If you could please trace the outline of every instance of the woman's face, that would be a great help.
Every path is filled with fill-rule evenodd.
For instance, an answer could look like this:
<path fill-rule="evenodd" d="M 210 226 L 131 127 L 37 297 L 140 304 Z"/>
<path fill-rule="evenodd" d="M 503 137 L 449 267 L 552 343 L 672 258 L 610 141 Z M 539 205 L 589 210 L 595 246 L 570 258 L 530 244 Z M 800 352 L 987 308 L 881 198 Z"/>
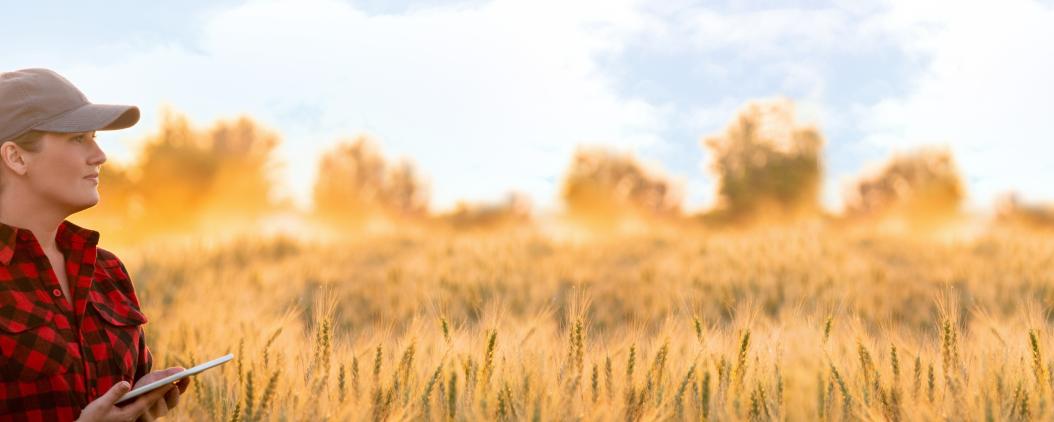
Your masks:
<path fill-rule="evenodd" d="M 108 159 L 95 140 L 95 132 L 75 133 L 54 133 L 48 132 L 42 137 L 39 150 L 26 154 L 26 180 L 31 190 L 41 195 L 41 199 L 54 203 L 56 207 L 74 213 L 91 207 L 99 202 L 98 186 L 100 166 Z"/>

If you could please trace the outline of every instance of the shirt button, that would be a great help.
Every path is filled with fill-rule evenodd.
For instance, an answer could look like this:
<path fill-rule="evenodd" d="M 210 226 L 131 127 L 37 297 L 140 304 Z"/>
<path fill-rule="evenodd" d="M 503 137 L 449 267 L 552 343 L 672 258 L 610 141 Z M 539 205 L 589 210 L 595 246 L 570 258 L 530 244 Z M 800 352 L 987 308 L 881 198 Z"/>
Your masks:
<path fill-rule="evenodd" d="M 55 297 L 60 297 L 62 294 L 61 290 L 57 289 L 54 289 L 53 292 L 52 292 Z"/>

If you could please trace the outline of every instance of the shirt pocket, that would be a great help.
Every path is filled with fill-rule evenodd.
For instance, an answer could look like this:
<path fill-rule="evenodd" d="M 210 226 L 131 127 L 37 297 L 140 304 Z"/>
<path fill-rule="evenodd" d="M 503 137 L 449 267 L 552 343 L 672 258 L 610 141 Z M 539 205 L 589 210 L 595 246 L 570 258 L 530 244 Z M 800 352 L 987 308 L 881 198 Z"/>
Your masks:
<path fill-rule="evenodd" d="M 69 352 L 67 339 L 58 332 L 51 322 L 54 315 L 53 311 L 39 304 L 34 304 L 28 306 L 0 305 L 0 371 L 5 381 L 29 381 L 64 373 L 68 370 L 74 360 Z"/>
<path fill-rule="evenodd" d="M 130 303 L 111 303 L 95 301 L 89 301 L 89 307 L 93 309 L 101 322 L 99 326 L 101 338 L 105 341 L 109 352 L 109 361 L 113 366 L 109 372 L 127 380 L 132 380 L 136 373 L 142 335 L 141 325 L 147 322 L 146 316 Z"/>

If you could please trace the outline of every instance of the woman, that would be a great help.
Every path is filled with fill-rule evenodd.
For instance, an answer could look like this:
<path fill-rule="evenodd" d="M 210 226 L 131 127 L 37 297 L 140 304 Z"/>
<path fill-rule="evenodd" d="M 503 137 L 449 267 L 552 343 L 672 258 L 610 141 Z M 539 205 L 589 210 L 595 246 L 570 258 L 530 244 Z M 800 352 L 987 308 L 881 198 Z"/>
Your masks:
<path fill-rule="evenodd" d="M 94 139 L 95 131 L 122 129 L 134 125 L 140 117 L 137 107 L 92 104 L 68 80 L 47 69 L 26 69 L 0 74 L 0 420 L 59 420 L 108 421 L 155 420 L 177 404 L 190 379 L 151 392 L 120 406 L 113 404 L 134 385 L 139 386 L 182 370 L 177 367 L 151 373 L 152 357 L 146 344 L 142 324 L 146 322 L 125 266 L 112 253 L 97 247 L 99 233 L 72 224 L 65 218 L 98 203 L 98 171 L 107 158 Z"/>

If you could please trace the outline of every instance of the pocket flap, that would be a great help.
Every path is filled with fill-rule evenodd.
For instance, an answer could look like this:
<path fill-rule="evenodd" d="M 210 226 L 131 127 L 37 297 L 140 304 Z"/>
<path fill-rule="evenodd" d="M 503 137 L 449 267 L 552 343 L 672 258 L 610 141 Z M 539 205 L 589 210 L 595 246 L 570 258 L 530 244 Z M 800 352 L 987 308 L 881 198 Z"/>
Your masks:
<path fill-rule="evenodd" d="M 52 318 L 53 312 L 45 307 L 41 306 L 32 306 L 29 310 L 12 305 L 0 306 L 0 330 L 5 332 L 14 334 L 23 332 L 32 328 L 47 324 Z"/>
<path fill-rule="evenodd" d="M 112 304 L 95 301 L 88 302 L 94 307 L 102 319 L 113 325 L 120 326 L 133 326 L 145 323 L 147 319 L 144 314 L 134 307 L 129 304 Z"/>

